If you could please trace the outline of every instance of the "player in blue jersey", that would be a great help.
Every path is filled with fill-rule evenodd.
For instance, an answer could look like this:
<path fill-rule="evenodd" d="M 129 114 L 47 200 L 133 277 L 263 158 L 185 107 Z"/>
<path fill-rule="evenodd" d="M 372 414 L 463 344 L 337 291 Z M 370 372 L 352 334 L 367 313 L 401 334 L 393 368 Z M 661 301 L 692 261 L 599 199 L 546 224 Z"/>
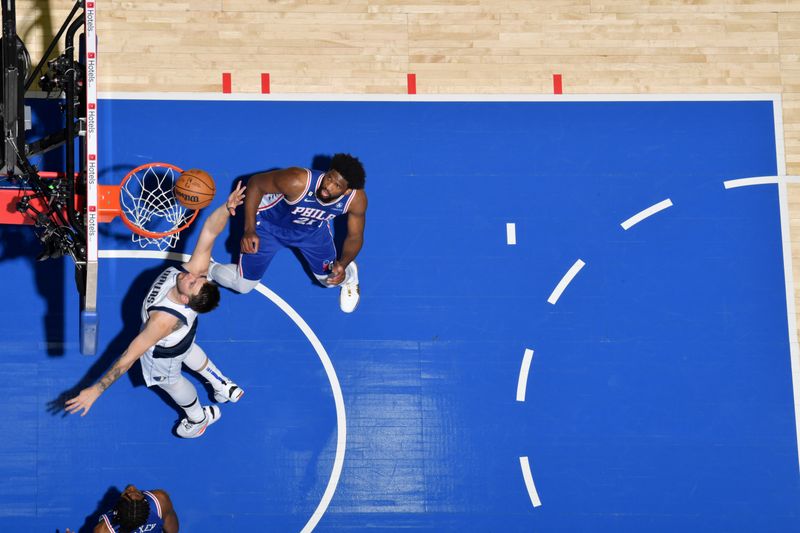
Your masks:
<path fill-rule="evenodd" d="M 245 188 L 238 184 L 225 203 L 217 208 L 205 222 L 190 260 L 179 267 L 169 267 L 156 279 L 143 302 L 142 311 L 143 328 L 107 373 L 96 383 L 66 402 L 66 412 L 85 415 L 99 396 L 139 359 L 147 387 L 159 386 L 182 408 L 187 416 L 178 423 L 176 434 L 184 438 L 195 438 L 203 435 L 207 427 L 219 420 L 221 413 L 217 405 L 201 406 L 196 389 L 181 372 L 182 364 L 199 374 L 214 388 L 214 398 L 219 402 L 237 402 L 243 394 L 242 389 L 223 374 L 194 341 L 198 314 L 213 310 L 219 302 L 219 288 L 206 279 L 213 242 L 226 226 L 229 218 L 243 202 Z"/>
<path fill-rule="evenodd" d="M 102 515 L 92 533 L 162 533 L 177 533 L 179 529 L 178 518 L 168 494 L 162 490 L 141 491 L 132 485 L 128 485 L 122 493 L 118 502 L 112 510 Z"/>
<path fill-rule="evenodd" d="M 241 240 L 240 265 L 212 263 L 208 277 L 221 285 L 242 293 L 250 292 L 259 282 L 276 252 L 283 247 L 296 248 L 304 256 L 315 276 L 324 287 L 340 287 L 340 306 L 343 311 L 349 313 L 355 310 L 360 298 L 358 275 L 355 259 L 363 245 L 367 199 L 364 189 L 365 171 L 359 160 L 350 154 L 335 154 L 327 171 L 319 171 L 295 167 L 258 174 L 251 177 L 248 183 L 245 204 L 244 234 Z M 347 232 L 340 255 L 337 260 L 331 225 L 334 217 L 348 213 Z"/>

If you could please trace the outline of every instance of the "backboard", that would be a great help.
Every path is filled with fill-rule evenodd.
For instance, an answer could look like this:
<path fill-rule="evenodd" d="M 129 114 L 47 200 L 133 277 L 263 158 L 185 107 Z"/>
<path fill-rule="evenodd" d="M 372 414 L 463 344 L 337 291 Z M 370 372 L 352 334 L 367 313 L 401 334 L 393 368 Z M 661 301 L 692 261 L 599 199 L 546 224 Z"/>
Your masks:
<path fill-rule="evenodd" d="M 2 4 L 2 106 L 0 110 L 4 131 L 3 147 L 0 154 L 0 224 L 29 224 L 43 246 L 37 260 L 69 255 L 74 262 L 76 284 L 81 297 L 80 322 L 80 342 L 82 354 L 96 353 L 97 325 L 98 234 L 97 199 L 98 157 L 97 128 L 98 124 L 96 2 L 78 0 L 36 67 L 32 69 L 25 45 L 17 36 L 15 0 L 5 0 Z M 25 98 L 38 95 L 26 92 L 36 82 L 46 94 L 64 114 L 59 124 L 29 142 L 25 133 L 32 128 L 32 114 Z M 30 160 L 56 149 L 55 168 L 37 168 Z M 64 36 L 64 53 L 48 60 Z"/>

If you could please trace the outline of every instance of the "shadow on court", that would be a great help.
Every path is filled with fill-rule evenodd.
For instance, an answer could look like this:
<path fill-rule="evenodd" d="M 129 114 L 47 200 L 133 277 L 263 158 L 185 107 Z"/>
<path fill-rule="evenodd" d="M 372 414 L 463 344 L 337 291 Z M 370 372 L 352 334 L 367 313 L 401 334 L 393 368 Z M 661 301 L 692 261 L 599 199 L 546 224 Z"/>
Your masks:
<path fill-rule="evenodd" d="M 37 293 L 47 303 L 42 319 L 42 327 L 48 356 L 63 356 L 65 352 L 65 325 L 64 316 L 66 312 L 65 290 L 77 291 L 76 285 L 65 287 L 64 276 L 64 268 L 74 271 L 74 266 L 69 258 L 62 258 L 39 261 L 35 258 L 42 246 L 35 234 L 32 226 L 0 226 L 0 262 L 12 261 L 21 258 L 26 259 L 25 268 L 33 271 Z M 18 303 L 23 306 L 26 301 Z M 21 272 L 17 275 L 28 275 Z"/>
<path fill-rule="evenodd" d="M 86 516 L 84 521 L 77 531 L 79 533 L 92 533 L 101 516 L 113 508 L 119 500 L 122 492 L 115 486 L 110 486 L 98 502 L 94 510 L 90 514 Z"/>
<path fill-rule="evenodd" d="M 47 404 L 47 410 L 49 414 L 67 416 L 64 405 L 67 400 L 77 395 L 83 389 L 92 385 L 104 375 L 125 351 L 132 340 L 139 333 L 141 325 L 141 309 L 143 299 L 156 277 L 169 265 L 165 263 L 157 267 L 153 267 L 143 271 L 134 279 L 124 297 L 120 309 L 123 327 L 105 348 L 95 361 L 87 370 L 82 378 L 73 386 L 61 393 Z M 140 363 L 138 361 L 127 371 L 127 377 L 135 387 L 144 387 L 145 383 L 142 375 Z M 180 418 L 183 414 L 167 394 L 158 387 L 152 387 L 153 391 L 160 396 L 163 401 L 173 409 Z"/>

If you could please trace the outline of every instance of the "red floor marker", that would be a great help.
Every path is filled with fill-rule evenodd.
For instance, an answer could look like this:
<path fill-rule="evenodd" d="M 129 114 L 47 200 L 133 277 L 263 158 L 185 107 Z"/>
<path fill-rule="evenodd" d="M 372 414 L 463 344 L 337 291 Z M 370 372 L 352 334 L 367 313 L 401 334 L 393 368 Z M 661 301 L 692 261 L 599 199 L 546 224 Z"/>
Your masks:
<path fill-rule="evenodd" d="M 269 94 L 270 92 L 270 74 L 268 73 L 262 73 L 261 76 L 261 93 L 264 94 Z"/>
<path fill-rule="evenodd" d="M 232 93 L 231 92 L 231 74 L 229 73 L 223 73 L 222 76 L 222 92 L 226 94 Z"/>
<path fill-rule="evenodd" d="M 554 74 L 553 77 L 553 90 L 554 94 L 562 94 L 562 75 L 560 74 Z"/>
<path fill-rule="evenodd" d="M 416 75 L 412 73 L 408 73 L 410 74 L 407 74 L 407 86 L 408 94 L 415 94 L 417 93 L 416 84 Z"/>

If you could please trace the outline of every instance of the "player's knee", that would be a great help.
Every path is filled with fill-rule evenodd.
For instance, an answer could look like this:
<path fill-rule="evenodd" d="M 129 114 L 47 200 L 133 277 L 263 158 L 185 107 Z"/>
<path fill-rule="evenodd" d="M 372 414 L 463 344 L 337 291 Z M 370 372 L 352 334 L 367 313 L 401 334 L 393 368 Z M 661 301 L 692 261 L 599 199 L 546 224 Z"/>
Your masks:
<path fill-rule="evenodd" d="M 232 264 L 215 264 L 210 267 L 209 278 L 220 285 L 227 288 L 243 294 L 250 292 L 258 285 L 259 280 L 250 280 L 242 277 L 236 265 Z"/>
<path fill-rule="evenodd" d="M 232 289 L 239 293 L 244 294 L 251 292 L 258 284 L 260 280 L 250 280 L 243 278 L 239 277 L 233 284 Z"/>

